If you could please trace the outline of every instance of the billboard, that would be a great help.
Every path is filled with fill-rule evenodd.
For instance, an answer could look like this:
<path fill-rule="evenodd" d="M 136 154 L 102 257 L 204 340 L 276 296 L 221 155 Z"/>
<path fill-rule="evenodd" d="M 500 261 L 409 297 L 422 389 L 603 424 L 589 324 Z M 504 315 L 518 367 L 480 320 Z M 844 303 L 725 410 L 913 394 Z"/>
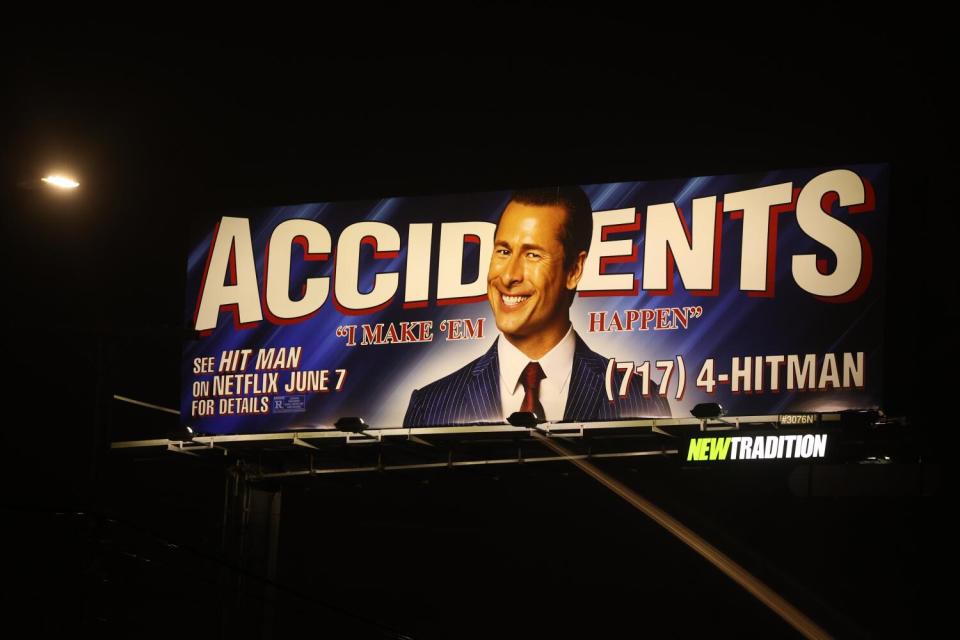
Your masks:
<path fill-rule="evenodd" d="M 181 408 L 184 423 L 206 434 L 261 433 L 330 427 L 339 417 L 360 416 L 376 427 L 498 423 L 515 410 L 532 410 L 553 422 L 580 422 L 641 417 L 686 416 L 698 402 L 721 402 L 733 416 L 880 408 L 882 385 L 883 272 L 890 179 L 888 165 L 859 165 L 735 175 L 299 205 L 225 214 L 196 238 L 187 264 L 186 319 L 196 336 L 183 347 Z"/>

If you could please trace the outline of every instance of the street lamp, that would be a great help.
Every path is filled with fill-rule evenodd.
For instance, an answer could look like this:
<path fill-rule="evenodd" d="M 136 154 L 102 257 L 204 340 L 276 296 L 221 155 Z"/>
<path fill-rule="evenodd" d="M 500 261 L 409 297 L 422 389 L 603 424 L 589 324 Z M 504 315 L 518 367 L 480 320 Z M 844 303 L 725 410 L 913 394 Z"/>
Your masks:
<path fill-rule="evenodd" d="M 75 189 L 80 186 L 78 181 L 66 176 L 53 174 L 46 177 L 42 178 L 42 182 L 55 188 L 66 190 Z"/>

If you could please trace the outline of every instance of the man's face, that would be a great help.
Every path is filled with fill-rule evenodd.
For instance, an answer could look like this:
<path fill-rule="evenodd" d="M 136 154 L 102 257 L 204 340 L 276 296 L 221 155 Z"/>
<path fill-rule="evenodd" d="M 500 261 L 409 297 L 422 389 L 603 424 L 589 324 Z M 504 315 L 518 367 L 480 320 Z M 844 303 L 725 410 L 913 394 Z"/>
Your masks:
<path fill-rule="evenodd" d="M 538 358 L 560 341 L 569 327 L 569 292 L 575 289 L 580 278 L 585 255 L 582 251 L 569 270 L 564 268 L 564 252 L 560 236 L 568 212 L 561 206 L 541 206 L 511 202 L 504 211 L 497 226 L 494 250 L 488 274 L 488 296 L 498 328 L 509 341 L 533 358 Z"/>

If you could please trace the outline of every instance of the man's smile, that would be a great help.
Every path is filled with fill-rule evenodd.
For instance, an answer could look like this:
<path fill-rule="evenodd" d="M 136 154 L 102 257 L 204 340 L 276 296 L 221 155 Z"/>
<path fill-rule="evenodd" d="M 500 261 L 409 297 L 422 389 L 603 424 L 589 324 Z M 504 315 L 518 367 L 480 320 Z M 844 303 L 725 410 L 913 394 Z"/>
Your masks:
<path fill-rule="evenodd" d="M 508 309 L 517 307 L 519 306 L 530 297 L 530 294 L 524 295 L 511 295 L 503 293 L 500 293 L 501 301 L 504 307 Z"/>

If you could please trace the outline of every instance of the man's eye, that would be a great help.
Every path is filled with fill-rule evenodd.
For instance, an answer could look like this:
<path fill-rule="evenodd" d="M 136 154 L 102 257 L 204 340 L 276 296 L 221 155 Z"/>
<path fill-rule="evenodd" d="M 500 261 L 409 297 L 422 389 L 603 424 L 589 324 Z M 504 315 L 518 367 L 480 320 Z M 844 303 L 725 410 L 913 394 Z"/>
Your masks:
<path fill-rule="evenodd" d="M 538 259 L 541 257 L 540 254 L 533 252 L 527 252 L 527 257 L 531 259 Z"/>
<path fill-rule="evenodd" d="M 500 248 L 502 249 L 497 249 L 496 253 L 502 256 L 506 256 L 510 254 L 509 250 Z"/>

